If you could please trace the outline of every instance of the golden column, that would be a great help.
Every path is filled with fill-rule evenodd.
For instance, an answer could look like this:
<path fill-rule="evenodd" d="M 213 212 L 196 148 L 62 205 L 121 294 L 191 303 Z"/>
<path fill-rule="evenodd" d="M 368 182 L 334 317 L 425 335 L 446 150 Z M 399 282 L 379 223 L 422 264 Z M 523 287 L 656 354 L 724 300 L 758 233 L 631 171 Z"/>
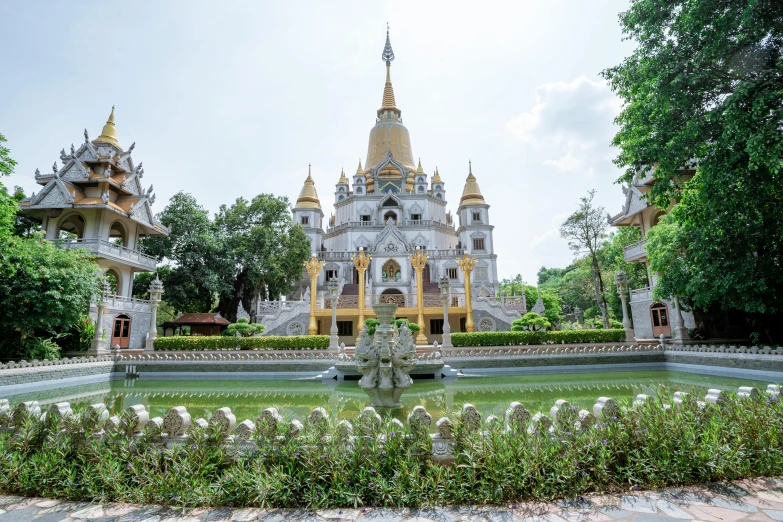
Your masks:
<path fill-rule="evenodd" d="M 416 272 L 417 289 L 418 324 L 420 329 L 416 337 L 416 344 L 427 344 L 427 339 L 424 333 L 424 316 L 423 309 L 424 305 L 423 298 L 423 270 L 427 263 L 428 255 L 421 250 L 417 245 L 415 252 L 409 255 L 412 265 Z"/>
<path fill-rule="evenodd" d="M 365 254 L 362 246 L 360 248 L 358 254 L 352 256 L 352 260 L 358 272 L 359 279 L 358 282 L 358 293 L 359 323 L 357 327 L 357 342 L 359 334 L 364 327 L 365 317 L 364 319 L 365 299 L 365 286 L 364 282 L 365 278 L 365 273 L 371 260 L 371 255 Z"/>
<path fill-rule="evenodd" d="M 465 296 L 467 313 L 466 318 L 466 332 L 474 332 L 475 328 L 474 325 L 472 307 L 471 284 L 470 277 L 476 263 L 476 259 L 470 257 L 466 252 L 462 258 L 458 259 L 457 262 L 464 275 Z"/>
<path fill-rule="evenodd" d="M 317 282 L 317 278 L 324 265 L 324 261 L 319 261 L 315 253 L 313 253 L 311 258 L 306 262 L 304 264 L 307 271 L 311 278 L 310 313 L 308 331 L 308 335 L 316 335 L 318 331 L 315 315 L 316 305 Z"/>

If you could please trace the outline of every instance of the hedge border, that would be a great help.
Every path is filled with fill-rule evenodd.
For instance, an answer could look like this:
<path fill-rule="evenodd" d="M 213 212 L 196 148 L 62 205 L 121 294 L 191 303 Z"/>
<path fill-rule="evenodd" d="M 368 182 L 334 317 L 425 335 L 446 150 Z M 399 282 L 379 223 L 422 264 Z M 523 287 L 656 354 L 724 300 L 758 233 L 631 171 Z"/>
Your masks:
<path fill-rule="evenodd" d="M 625 331 L 621 329 L 607 329 L 603 330 L 574 330 L 552 331 L 512 331 L 490 332 L 476 332 L 472 333 L 462 332 L 452 334 L 452 344 L 456 347 L 503 346 L 554 344 L 622 342 L 625 340 Z"/>
<path fill-rule="evenodd" d="M 154 351 L 192 351 L 215 350 L 307 350 L 328 349 L 330 339 L 328 335 L 315 335 L 311 336 L 264 336 L 242 337 L 220 336 L 176 336 L 155 338 L 154 345 Z"/>

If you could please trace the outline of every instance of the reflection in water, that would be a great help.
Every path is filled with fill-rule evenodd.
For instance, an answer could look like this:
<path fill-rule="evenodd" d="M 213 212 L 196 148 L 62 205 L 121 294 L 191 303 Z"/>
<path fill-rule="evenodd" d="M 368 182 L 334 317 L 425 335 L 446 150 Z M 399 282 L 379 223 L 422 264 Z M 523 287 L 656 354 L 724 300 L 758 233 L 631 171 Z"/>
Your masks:
<path fill-rule="evenodd" d="M 217 408 L 229 406 L 239 422 L 245 419 L 256 419 L 264 408 L 275 406 L 284 416 L 303 419 L 316 407 L 325 407 L 341 418 L 352 418 L 370 401 L 355 382 L 345 382 L 335 386 L 314 381 L 214 380 L 168 380 L 164 381 L 140 379 L 110 382 L 63 388 L 8 397 L 13 405 L 28 400 L 37 400 L 43 405 L 67 400 L 72 406 L 104 402 L 114 415 L 133 404 L 144 404 L 152 417 L 163 416 L 173 406 L 185 406 L 193 418 L 208 418 Z M 664 389 L 669 396 L 676 391 L 687 391 L 703 397 L 708 388 L 735 390 L 740 386 L 767 387 L 765 382 L 669 371 L 631 371 L 625 372 L 550 374 L 543 375 L 466 378 L 449 381 L 417 381 L 402 398 L 402 407 L 391 414 L 403 421 L 414 406 L 423 405 L 436 419 L 451 414 L 465 403 L 473 403 L 485 418 L 489 413 L 500 417 L 511 402 L 520 401 L 531 413 L 548 412 L 556 399 L 564 399 L 583 408 L 591 409 L 598 397 L 609 396 L 621 403 L 629 403 L 639 393 L 653 395 Z"/>

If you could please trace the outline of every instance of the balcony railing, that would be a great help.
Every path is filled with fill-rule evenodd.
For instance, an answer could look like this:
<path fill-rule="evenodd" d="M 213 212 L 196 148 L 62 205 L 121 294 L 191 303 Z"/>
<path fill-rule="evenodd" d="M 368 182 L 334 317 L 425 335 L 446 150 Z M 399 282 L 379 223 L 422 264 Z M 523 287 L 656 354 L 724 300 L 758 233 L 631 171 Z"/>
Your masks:
<path fill-rule="evenodd" d="M 52 241 L 58 246 L 62 248 L 84 248 L 92 251 L 101 257 L 113 259 L 123 263 L 147 270 L 152 271 L 156 270 L 157 258 L 142 253 L 138 251 L 100 239 L 73 239 L 65 240 L 59 239 Z"/>
<path fill-rule="evenodd" d="M 624 247 L 624 261 L 627 262 L 637 261 L 641 259 L 646 258 L 647 254 L 646 249 L 646 238 L 636 243 Z"/>
<path fill-rule="evenodd" d="M 496 303 L 501 304 L 508 310 L 516 310 L 521 311 L 525 309 L 525 302 L 521 296 L 494 296 L 492 297 L 485 297 L 488 301 Z"/>
<path fill-rule="evenodd" d="M 381 294 L 379 295 L 365 296 L 365 309 L 371 309 L 374 304 L 384 303 L 385 304 L 396 304 L 398 308 L 417 308 L 417 294 Z M 345 295 L 337 298 L 336 305 L 336 309 L 358 309 L 359 300 L 357 295 Z M 423 307 L 443 307 L 443 302 L 440 294 L 424 294 L 423 299 Z M 465 298 L 464 294 L 450 294 L 450 306 L 465 306 Z M 331 309 L 332 301 L 331 297 L 323 297 L 316 300 L 318 309 Z"/>
<path fill-rule="evenodd" d="M 630 300 L 632 303 L 635 302 L 647 301 L 652 300 L 652 287 L 646 287 L 644 288 L 636 289 L 630 291 Z"/>
<path fill-rule="evenodd" d="M 385 224 L 372 219 L 371 221 L 351 221 L 332 226 L 327 228 L 327 234 L 331 235 L 350 228 L 371 227 L 383 228 Z M 400 226 L 431 227 L 451 231 L 455 230 L 454 224 L 447 224 L 436 220 L 428 219 L 422 219 L 420 220 L 404 220 L 395 222 Z"/>
<path fill-rule="evenodd" d="M 358 252 L 352 251 L 338 251 L 334 252 L 317 252 L 316 255 L 319 260 L 332 261 L 350 261 L 353 255 L 354 255 Z M 461 257 L 464 253 L 464 249 L 438 249 L 434 250 L 424 250 L 430 259 L 453 258 Z"/>

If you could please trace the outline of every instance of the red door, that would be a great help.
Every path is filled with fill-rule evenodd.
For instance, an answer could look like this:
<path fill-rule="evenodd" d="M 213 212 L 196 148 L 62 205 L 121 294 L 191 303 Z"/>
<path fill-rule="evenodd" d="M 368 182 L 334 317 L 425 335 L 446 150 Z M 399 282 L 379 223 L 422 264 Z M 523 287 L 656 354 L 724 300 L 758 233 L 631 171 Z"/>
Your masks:
<path fill-rule="evenodd" d="M 127 315 L 121 314 L 114 319 L 111 342 L 111 349 L 118 345 L 120 348 L 125 349 L 129 347 L 131 320 Z"/>
<path fill-rule="evenodd" d="M 653 330 L 653 337 L 657 338 L 661 335 L 667 336 L 671 336 L 671 330 L 669 320 L 668 307 L 663 303 L 655 303 L 650 307 Z"/>

